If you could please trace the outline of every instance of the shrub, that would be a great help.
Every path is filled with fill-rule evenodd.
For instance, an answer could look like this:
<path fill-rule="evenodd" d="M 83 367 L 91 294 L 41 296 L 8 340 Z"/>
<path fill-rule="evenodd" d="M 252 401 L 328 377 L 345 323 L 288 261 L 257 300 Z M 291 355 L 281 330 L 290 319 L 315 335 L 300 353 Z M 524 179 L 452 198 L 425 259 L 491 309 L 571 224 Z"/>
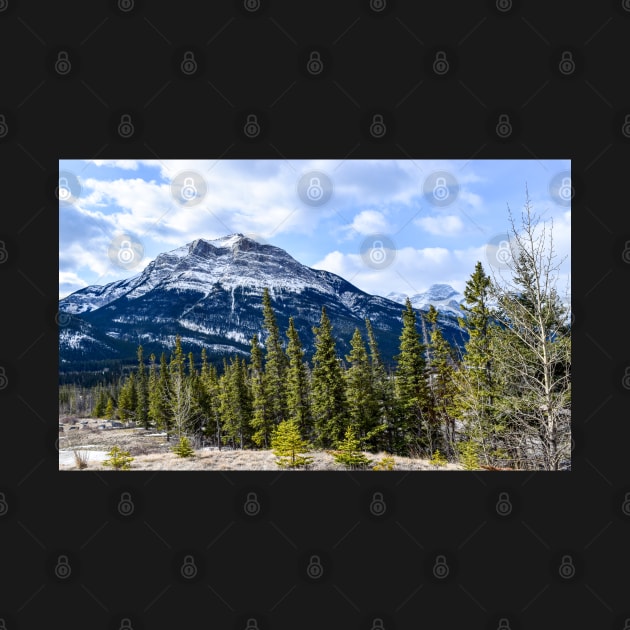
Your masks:
<path fill-rule="evenodd" d="M 430 461 L 431 465 L 435 466 L 436 468 L 445 466 L 449 462 L 444 455 L 437 448 L 432 455 Z"/>
<path fill-rule="evenodd" d="M 465 470 L 477 470 L 480 468 L 480 464 L 478 454 L 479 447 L 477 443 L 471 440 L 459 443 L 458 448 L 460 456 L 460 462 Z"/>
<path fill-rule="evenodd" d="M 131 463 L 134 459 L 128 451 L 124 451 L 118 446 L 113 446 L 108 453 L 108 458 L 103 461 L 103 465 L 111 467 L 116 470 L 129 470 L 131 467 Z"/>
<path fill-rule="evenodd" d="M 381 460 L 374 465 L 372 469 L 375 471 L 392 470 L 394 469 L 395 461 L 393 457 L 388 456 L 384 456 Z"/>
<path fill-rule="evenodd" d="M 74 449 L 73 452 L 75 464 L 78 469 L 84 469 L 88 467 L 89 452 L 84 450 Z"/>
<path fill-rule="evenodd" d="M 185 436 L 181 436 L 178 442 L 172 449 L 173 452 L 182 458 L 194 456 L 195 452 L 190 443 L 190 440 Z"/>

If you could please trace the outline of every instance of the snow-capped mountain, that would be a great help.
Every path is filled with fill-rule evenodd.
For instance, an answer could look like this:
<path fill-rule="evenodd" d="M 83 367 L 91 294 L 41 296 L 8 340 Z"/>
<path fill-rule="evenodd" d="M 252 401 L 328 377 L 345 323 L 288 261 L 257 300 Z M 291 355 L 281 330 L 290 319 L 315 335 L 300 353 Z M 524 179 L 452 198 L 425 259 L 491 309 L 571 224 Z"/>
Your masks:
<path fill-rule="evenodd" d="M 397 301 L 367 294 L 337 275 L 302 265 L 285 251 L 269 244 L 261 244 L 239 233 L 214 240 L 198 239 L 184 246 L 158 256 L 138 275 L 101 286 L 89 286 L 59 300 L 60 320 L 60 367 L 69 369 L 73 364 L 110 359 L 133 361 L 138 345 L 142 343 L 146 356 L 153 351 L 158 358 L 162 351 L 170 353 L 176 335 L 181 335 L 184 349 L 198 356 L 202 346 L 213 356 L 237 353 L 248 356 L 251 337 L 256 333 L 264 343 L 262 299 L 264 287 L 269 289 L 272 304 L 283 336 L 288 327 L 288 318 L 292 315 L 307 354 L 313 351 L 313 327 L 319 324 L 322 306 L 326 306 L 342 356 L 350 350 L 349 341 L 356 326 L 365 334 L 365 318 L 369 319 L 374 329 L 384 360 L 390 360 L 398 351 L 402 309 Z M 455 318 L 444 311 L 439 321 L 447 339 L 456 344 L 463 344 L 462 332 Z"/>
<path fill-rule="evenodd" d="M 432 284 L 426 292 L 409 295 L 402 293 L 391 292 L 385 297 L 401 304 L 404 304 L 408 296 L 413 307 L 419 310 L 428 310 L 429 306 L 433 305 L 438 312 L 458 316 L 462 315 L 460 305 L 465 299 L 463 294 L 459 293 L 452 287 L 446 284 Z"/>

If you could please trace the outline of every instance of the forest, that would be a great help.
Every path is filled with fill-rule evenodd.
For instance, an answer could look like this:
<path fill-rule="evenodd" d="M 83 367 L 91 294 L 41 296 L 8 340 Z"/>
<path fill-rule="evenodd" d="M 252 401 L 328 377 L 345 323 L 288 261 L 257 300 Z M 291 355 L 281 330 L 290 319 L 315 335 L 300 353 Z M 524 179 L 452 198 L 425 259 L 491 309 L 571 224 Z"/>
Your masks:
<path fill-rule="evenodd" d="M 459 323 L 468 335 L 464 351 L 458 352 L 445 341 L 437 324 L 437 311 L 432 305 L 427 312 L 416 313 L 408 299 L 402 311 L 399 351 L 392 366 L 383 363 L 370 321 L 355 329 L 349 354 L 342 357 L 337 352 L 333 327 L 323 306 L 319 325 L 313 328 L 315 352 L 308 362 L 292 318 L 286 331 L 279 330 L 267 289 L 263 295 L 263 338 L 253 335 L 248 359 L 239 356 L 225 357 L 219 370 L 209 359 L 204 348 L 197 357 L 183 348 L 179 336 L 169 354 L 144 356 L 142 345 L 137 348 L 137 366 L 114 383 L 101 383 L 93 387 L 65 384 L 60 386 L 60 412 L 107 418 L 166 433 L 169 440 L 223 448 L 269 449 L 284 441 L 299 446 L 298 451 L 337 449 L 349 444 L 368 452 L 382 452 L 409 457 L 439 458 L 460 463 L 468 470 L 492 467 L 520 470 L 570 470 L 571 327 L 569 314 L 557 291 L 557 270 L 551 237 L 526 201 L 519 230 L 512 221 L 511 259 L 506 267 L 509 278 L 499 272 L 489 276 L 478 261 L 466 284 Z"/>

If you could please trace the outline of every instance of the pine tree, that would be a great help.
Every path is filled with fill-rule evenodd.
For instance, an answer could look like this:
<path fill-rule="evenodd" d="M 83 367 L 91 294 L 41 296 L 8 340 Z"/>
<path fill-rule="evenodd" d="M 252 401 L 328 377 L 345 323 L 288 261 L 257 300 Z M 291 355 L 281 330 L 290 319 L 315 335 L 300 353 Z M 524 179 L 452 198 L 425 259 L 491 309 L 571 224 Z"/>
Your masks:
<path fill-rule="evenodd" d="M 344 439 L 340 441 L 336 452 L 332 453 L 336 462 L 342 464 L 348 468 L 353 469 L 362 469 L 369 464 L 369 460 L 360 450 L 361 445 L 360 441 L 356 435 L 354 425 L 348 425 L 345 431 Z"/>
<path fill-rule="evenodd" d="M 466 331 L 468 338 L 459 370 L 454 373 L 453 383 L 455 392 L 452 401 L 451 414 L 464 422 L 464 439 L 477 443 L 475 456 L 480 458 L 487 464 L 492 463 L 493 453 L 497 451 L 499 437 L 505 428 L 496 414 L 495 400 L 498 393 L 496 372 L 493 360 L 494 345 L 497 329 L 491 305 L 491 279 L 486 275 L 481 263 L 477 262 L 474 271 L 466 284 L 464 292 L 464 300 L 461 306 L 464 317 L 459 318 L 459 325 Z"/>
<path fill-rule="evenodd" d="M 265 396 L 273 423 L 277 424 L 286 418 L 286 380 L 287 360 L 282 345 L 280 334 L 268 289 L 265 287 L 263 294 L 263 310 L 264 328 L 267 332 L 267 338 L 265 342 L 265 355 L 264 376 Z"/>
<path fill-rule="evenodd" d="M 195 452 L 191 445 L 188 436 L 182 435 L 179 439 L 176 445 L 172 447 L 172 451 L 180 457 L 182 458 L 193 457 Z"/>
<path fill-rule="evenodd" d="M 370 363 L 374 393 L 377 405 L 376 417 L 378 418 L 378 432 L 374 439 L 377 449 L 382 449 L 390 452 L 394 452 L 394 428 L 393 423 L 395 415 L 395 396 L 393 386 L 393 380 L 389 376 L 382 361 L 376 338 L 370 322 L 366 317 L 365 323 L 368 337 L 368 343 L 370 354 Z"/>
<path fill-rule="evenodd" d="M 300 339 L 292 317 L 290 317 L 287 333 L 288 340 L 287 351 L 288 362 L 287 385 L 287 413 L 289 418 L 296 420 L 302 436 L 309 440 L 313 438 L 313 432 L 312 417 L 310 405 L 310 396 L 309 377 L 306 365 L 304 361 L 304 353 Z"/>
<path fill-rule="evenodd" d="M 149 420 L 148 409 L 149 405 L 148 400 L 148 381 L 144 363 L 143 348 L 139 344 L 137 354 L 138 361 L 137 380 L 137 394 L 136 417 L 136 422 L 147 430 L 149 427 Z"/>
<path fill-rule="evenodd" d="M 430 445 L 431 452 L 438 452 L 440 447 L 445 452 L 455 455 L 455 425 L 449 414 L 454 392 L 453 382 L 454 360 L 452 348 L 444 338 L 438 324 L 438 312 L 432 304 L 424 317 L 430 329 L 429 336 L 428 368 L 429 376 L 429 412 L 428 417 Z"/>
<path fill-rule="evenodd" d="M 234 447 L 237 442 L 242 450 L 251 433 L 251 402 L 246 385 L 247 366 L 245 360 L 241 360 L 237 357 L 232 357 L 229 364 L 224 361 L 224 371 L 220 379 L 220 410 L 222 421 L 223 439 L 225 443 L 230 439 Z"/>
<path fill-rule="evenodd" d="M 253 442 L 259 447 L 268 448 L 275 423 L 269 403 L 267 393 L 267 389 L 262 366 L 262 352 L 259 343 L 258 337 L 255 333 L 251 341 L 249 376 L 249 380 L 251 389 L 252 407 L 252 417 L 251 424 L 254 431 L 252 438 Z"/>
<path fill-rule="evenodd" d="M 185 429 L 188 434 L 198 436 L 201 432 L 203 421 L 203 402 L 204 392 L 199 373 L 195 367 L 193 352 L 189 352 L 188 357 L 188 370 L 187 379 L 189 383 L 191 391 L 191 407 L 188 421 Z"/>
<path fill-rule="evenodd" d="M 342 370 L 336 352 L 336 347 L 331 324 L 324 307 L 322 307 L 320 326 L 313 328 L 316 350 L 313 357 L 312 384 L 312 409 L 317 436 L 318 445 L 324 448 L 337 445 L 343 437 L 347 421 L 347 411 L 344 380 Z"/>
<path fill-rule="evenodd" d="M 275 427 L 273 433 L 271 442 L 273 451 L 277 458 L 276 462 L 279 467 L 288 468 L 304 467 L 311 463 L 312 457 L 303 455 L 310 450 L 307 441 L 302 438 L 300 434 L 300 430 L 296 418 L 290 420 L 284 421 Z"/>
<path fill-rule="evenodd" d="M 94 417 L 99 418 L 104 417 L 106 413 L 107 399 L 106 392 L 102 389 L 100 389 L 98 395 L 96 404 L 94 408 L 93 413 Z"/>
<path fill-rule="evenodd" d="M 378 402 L 374 388 L 373 375 L 364 342 L 359 329 L 355 328 L 351 343 L 351 352 L 346 357 L 350 367 L 345 371 L 346 392 L 349 420 L 355 429 L 359 438 L 363 440 L 365 445 L 373 448 L 375 444 L 371 442 L 374 437 L 373 432 L 379 424 L 378 411 Z"/>
<path fill-rule="evenodd" d="M 202 351 L 202 368 L 201 377 L 204 394 L 204 403 L 203 407 L 207 420 L 207 422 L 203 430 L 206 437 L 214 436 L 218 448 L 221 449 L 222 444 L 221 427 L 219 385 L 217 371 L 214 365 L 208 364 L 205 348 Z"/>
<path fill-rule="evenodd" d="M 153 384 L 149 389 L 149 416 L 159 431 L 165 431 L 167 436 L 167 441 L 170 441 L 170 432 L 172 425 L 172 419 L 169 407 L 170 377 L 165 353 L 163 352 L 160 359 L 159 377 L 154 370 L 154 379 Z M 152 365 L 154 362 L 154 356 L 152 355 Z"/>
<path fill-rule="evenodd" d="M 429 446 L 426 436 L 426 416 L 428 401 L 428 389 L 426 379 L 426 365 L 424 355 L 425 350 L 416 327 L 416 315 L 408 297 L 402 315 L 403 325 L 402 333 L 400 337 L 400 353 L 396 358 L 397 364 L 395 378 L 396 393 L 399 414 L 395 439 L 397 449 L 402 453 L 408 452 L 410 447 L 416 443 L 423 449 L 427 450 Z"/>
<path fill-rule="evenodd" d="M 109 421 L 113 420 L 115 413 L 115 404 L 114 399 L 110 396 L 107 401 L 107 402 L 105 410 L 105 416 Z"/>
<path fill-rule="evenodd" d="M 137 406 L 137 391 L 134 374 L 132 371 L 127 378 L 121 390 L 118 401 L 118 415 L 121 421 L 127 422 L 135 417 L 135 410 Z"/>

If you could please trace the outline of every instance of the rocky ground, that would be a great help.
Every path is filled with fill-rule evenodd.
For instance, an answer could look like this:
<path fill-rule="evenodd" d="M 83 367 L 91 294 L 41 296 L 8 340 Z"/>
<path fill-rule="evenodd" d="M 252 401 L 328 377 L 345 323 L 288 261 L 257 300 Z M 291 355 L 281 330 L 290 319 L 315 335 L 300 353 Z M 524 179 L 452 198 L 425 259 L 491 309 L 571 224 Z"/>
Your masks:
<path fill-rule="evenodd" d="M 61 418 L 59 436 L 60 470 L 79 470 L 75 458 L 75 451 L 86 459 L 87 467 L 83 470 L 111 470 L 102 463 L 109 448 L 115 445 L 129 452 L 134 459 L 131 465 L 132 470 L 280 470 L 276 463 L 276 458 L 270 450 L 252 450 L 204 448 L 198 449 L 192 458 L 181 458 L 171 452 L 173 441 L 167 443 L 165 434 L 134 427 L 123 427 L 121 423 L 113 423 L 99 419 L 83 419 Z M 394 470 L 461 470 L 461 465 L 451 463 L 438 468 L 430 464 L 429 460 L 394 456 Z M 308 470 L 347 470 L 341 465 L 337 464 L 331 454 L 323 451 L 314 451 L 307 454 L 314 458 Z M 365 453 L 373 466 L 387 454 L 383 453 L 374 454 Z"/>

